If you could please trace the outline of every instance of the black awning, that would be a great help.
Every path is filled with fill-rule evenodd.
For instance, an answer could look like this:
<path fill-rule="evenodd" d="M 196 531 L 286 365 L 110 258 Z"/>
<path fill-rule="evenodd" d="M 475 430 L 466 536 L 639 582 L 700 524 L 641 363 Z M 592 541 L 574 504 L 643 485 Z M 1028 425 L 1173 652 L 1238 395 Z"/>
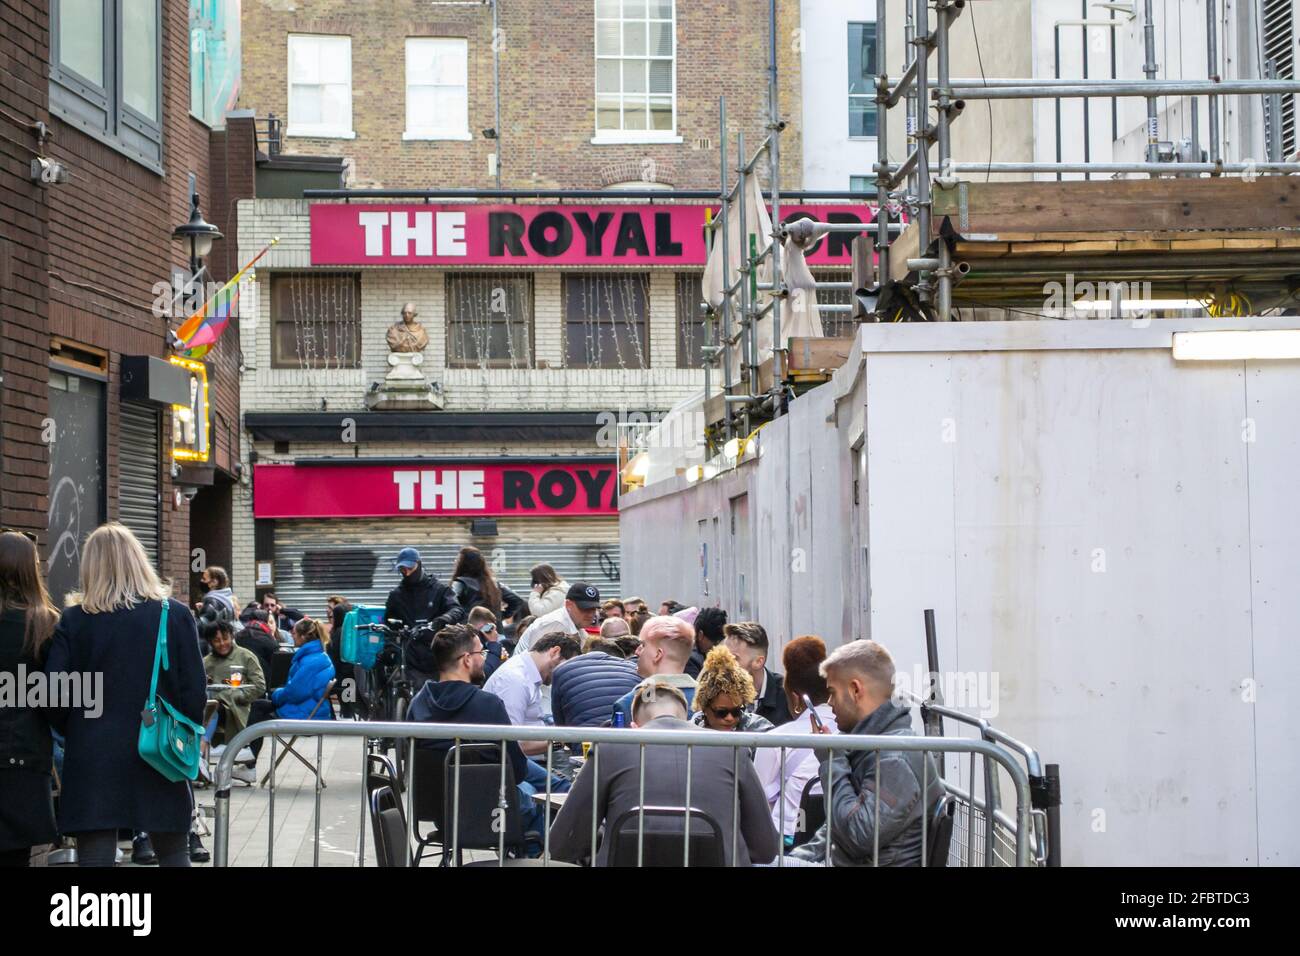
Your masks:
<path fill-rule="evenodd" d="M 527 443 L 541 440 L 595 442 L 602 427 L 608 427 L 609 415 L 595 410 L 563 412 L 349 412 L 245 413 L 244 426 L 254 440 L 296 442 L 341 442 L 349 420 L 354 424 L 353 440 L 371 442 L 403 442 L 458 443 L 482 441 L 487 443 L 520 444 L 527 451 Z"/>

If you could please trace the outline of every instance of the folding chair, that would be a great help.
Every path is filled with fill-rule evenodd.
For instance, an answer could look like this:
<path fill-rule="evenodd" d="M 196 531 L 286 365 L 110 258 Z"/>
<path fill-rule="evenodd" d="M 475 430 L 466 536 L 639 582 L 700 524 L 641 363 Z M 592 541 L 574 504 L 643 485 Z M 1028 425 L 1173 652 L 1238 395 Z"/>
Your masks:
<path fill-rule="evenodd" d="M 810 841 L 825 821 L 825 797 L 820 791 L 821 781 L 820 775 L 814 775 L 806 783 L 802 791 L 799 808 L 803 827 L 796 829 L 792 844 L 797 847 Z"/>
<path fill-rule="evenodd" d="M 298 760 L 314 775 L 318 775 L 318 768 L 295 750 L 294 745 L 299 738 L 296 734 L 287 742 L 275 734 L 275 739 L 285 747 L 285 751 L 280 753 L 272 766 L 261 780 L 260 786 L 266 786 L 271 776 L 286 756 L 290 753 Z M 314 719 L 317 712 L 322 706 L 329 706 L 329 699 L 337 680 L 330 680 L 323 694 L 306 719 Z M 327 785 L 322 778 L 321 783 L 322 789 Z"/>
<path fill-rule="evenodd" d="M 372 823 L 377 862 L 380 867 L 410 867 L 410 856 L 405 817 L 399 800 L 391 787 L 384 786 L 377 789 L 370 796 Z"/>
<path fill-rule="evenodd" d="M 457 816 L 455 796 L 457 774 L 455 748 L 443 755 L 443 801 L 431 807 L 443 847 L 441 865 L 448 865 L 451 846 L 458 845 L 457 866 L 499 866 L 500 860 L 481 861 L 465 864 L 462 858 L 465 850 L 499 851 L 503 826 L 505 848 L 519 855 L 525 854 L 529 838 L 541 844 L 542 834 L 524 832 L 520 815 L 513 768 L 499 745 L 492 743 L 462 743 L 460 747 L 461 763 L 459 771 L 460 797 L 458 818 L 459 840 L 452 839 L 452 819 Z M 505 818 L 502 822 L 496 814 L 500 792 L 503 758 L 505 762 Z M 532 865 L 528 860 L 506 859 L 505 866 Z"/>
<path fill-rule="evenodd" d="M 417 844 L 414 866 L 419 866 L 425 852 L 432 846 L 442 846 L 442 833 L 437 825 L 445 799 L 445 785 L 444 768 L 447 751 L 421 747 L 417 742 L 411 776 L 413 791 L 414 834 Z M 434 823 L 434 827 L 429 832 L 421 832 L 421 823 Z"/>

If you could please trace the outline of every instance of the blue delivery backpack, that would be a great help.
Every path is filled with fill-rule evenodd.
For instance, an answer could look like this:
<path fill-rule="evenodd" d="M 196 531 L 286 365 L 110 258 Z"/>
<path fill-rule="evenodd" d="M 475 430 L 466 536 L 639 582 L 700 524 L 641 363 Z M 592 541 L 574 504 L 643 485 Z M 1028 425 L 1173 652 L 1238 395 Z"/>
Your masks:
<path fill-rule="evenodd" d="M 374 667 L 378 653 L 384 642 L 384 637 L 381 633 L 363 629 L 367 624 L 380 624 L 384 622 L 384 607 L 359 605 L 354 607 L 344 617 L 342 637 L 340 647 L 341 661 L 356 664 L 368 670 Z"/>

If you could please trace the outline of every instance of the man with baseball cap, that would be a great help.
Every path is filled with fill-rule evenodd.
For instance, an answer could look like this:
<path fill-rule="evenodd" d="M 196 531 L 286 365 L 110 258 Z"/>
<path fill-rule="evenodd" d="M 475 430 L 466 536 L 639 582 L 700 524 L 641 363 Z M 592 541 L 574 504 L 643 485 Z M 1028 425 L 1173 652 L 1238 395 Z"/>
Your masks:
<path fill-rule="evenodd" d="M 385 620 L 399 620 L 408 627 L 418 621 L 430 622 L 429 637 L 424 642 L 412 641 L 407 648 L 406 660 L 408 672 L 415 688 L 420 688 L 427 679 L 436 679 L 438 670 L 430 643 L 432 635 L 449 625 L 463 622 L 465 614 L 451 589 L 423 570 L 419 551 L 411 546 L 400 550 L 393 564 L 393 570 L 402 574 L 402 582 L 389 593 L 385 609 Z"/>
<path fill-rule="evenodd" d="M 570 586 L 563 606 L 536 619 L 518 639 L 515 652 L 519 653 L 528 649 L 532 642 L 542 634 L 558 629 L 568 634 L 579 635 L 579 639 L 583 640 L 582 629 L 594 626 L 601 603 L 599 591 L 595 586 L 578 581 Z"/>

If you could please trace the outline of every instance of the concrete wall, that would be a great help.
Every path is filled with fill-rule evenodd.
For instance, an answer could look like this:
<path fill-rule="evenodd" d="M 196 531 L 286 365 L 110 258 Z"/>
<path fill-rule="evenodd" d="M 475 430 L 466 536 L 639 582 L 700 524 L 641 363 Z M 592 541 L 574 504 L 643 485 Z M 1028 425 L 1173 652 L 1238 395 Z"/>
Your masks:
<path fill-rule="evenodd" d="M 756 616 L 780 642 L 809 630 L 835 643 L 866 635 L 888 645 L 904 675 L 925 664 L 922 609 L 936 609 L 942 670 L 975 675 L 991 693 L 967 705 L 1062 766 L 1063 860 L 1068 864 L 1295 864 L 1300 861 L 1300 829 L 1285 803 L 1300 775 L 1299 706 L 1281 682 L 1300 664 L 1293 637 L 1300 601 L 1292 582 L 1300 548 L 1300 509 L 1293 492 L 1300 453 L 1300 379 L 1296 362 L 1173 363 L 1171 331 L 1214 326 L 1205 319 L 1138 327 L 1110 321 L 863 327 L 857 347 L 834 381 L 796 400 L 790 417 L 761 431 L 762 455 L 736 472 L 696 486 L 664 484 L 625 496 L 622 503 L 623 581 L 651 599 L 699 600 L 696 522 L 722 514 L 732 497 L 746 491 L 752 537 L 762 544 L 755 558 Z M 741 558 L 722 547 L 719 578 L 735 578 Z M 807 541 L 810 564 L 793 571 L 788 555 Z M 1247 320 L 1247 327 L 1294 327 L 1286 318 Z M 714 599 L 733 612 L 736 593 L 722 588 Z M 861 505 L 851 504 L 856 467 Z"/>

